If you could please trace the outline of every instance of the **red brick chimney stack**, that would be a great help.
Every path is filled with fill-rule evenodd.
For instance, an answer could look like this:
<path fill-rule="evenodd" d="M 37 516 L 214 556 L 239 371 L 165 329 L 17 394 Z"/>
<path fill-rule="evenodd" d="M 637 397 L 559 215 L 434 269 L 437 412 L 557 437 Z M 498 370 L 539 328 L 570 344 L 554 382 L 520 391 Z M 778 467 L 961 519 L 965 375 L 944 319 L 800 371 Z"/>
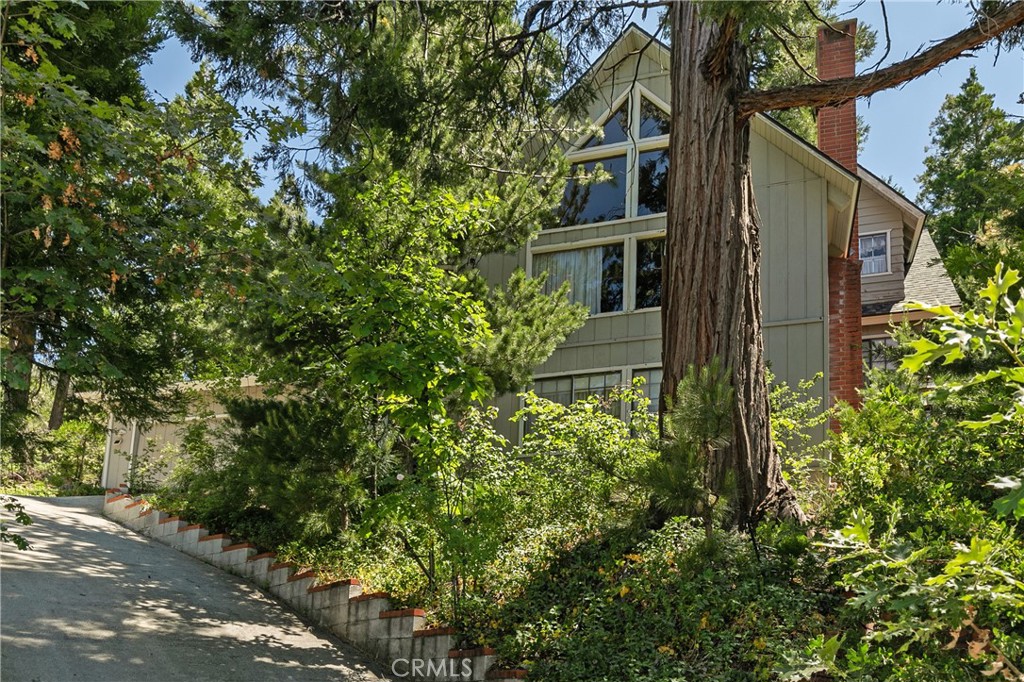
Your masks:
<path fill-rule="evenodd" d="M 855 211 L 847 257 L 828 258 L 829 296 L 829 381 L 830 403 L 840 399 L 859 407 L 860 401 L 857 391 L 863 384 L 863 364 L 861 348 L 861 287 L 857 215 Z M 859 174 L 857 162 L 857 125 L 855 100 L 837 107 L 824 107 L 817 112 L 818 148 L 855 174 Z M 832 25 L 837 30 L 824 26 L 818 31 L 816 56 L 818 76 L 822 81 L 855 76 L 855 47 L 856 19 Z"/>
<path fill-rule="evenodd" d="M 826 107 L 819 110 L 817 119 L 818 147 L 853 173 L 857 174 L 856 105 L 855 99 L 837 107 Z M 833 25 L 837 31 L 825 26 L 818 29 L 816 56 L 818 79 L 825 81 L 855 76 L 856 57 L 855 51 L 856 19 L 851 20 Z"/>

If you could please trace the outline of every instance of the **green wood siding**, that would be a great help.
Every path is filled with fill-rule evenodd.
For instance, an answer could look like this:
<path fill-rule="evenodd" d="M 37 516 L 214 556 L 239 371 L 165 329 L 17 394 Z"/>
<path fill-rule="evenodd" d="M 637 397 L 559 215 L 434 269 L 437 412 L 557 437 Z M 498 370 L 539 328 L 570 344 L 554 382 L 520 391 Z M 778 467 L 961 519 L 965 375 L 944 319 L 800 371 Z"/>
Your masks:
<path fill-rule="evenodd" d="M 767 361 L 777 378 L 795 386 L 799 381 L 827 372 L 827 308 L 826 257 L 828 245 L 826 180 L 759 134 L 751 134 L 751 160 L 757 203 L 762 222 L 762 293 Z M 539 377 L 661 365 L 660 309 L 596 315 L 577 331 L 536 372 Z M 515 258 L 494 255 L 483 260 L 481 270 L 492 286 L 504 282 L 515 267 L 529 268 L 533 260 L 527 250 L 544 250 L 643 233 L 665 233 L 665 216 L 661 215 L 544 231 Z M 603 115 L 635 80 L 665 102 L 669 100 L 667 69 L 644 55 L 638 70 L 635 55 L 624 60 L 598 90 L 589 114 L 595 119 Z M 518 428 L 506 422 L 519 404 L 518 398 L 504 395 L 495 401 L 502 413 L 499 428 L 510 440 L 517 440 Z M 828 384 L 824 380 L 817 385 L 815 393 L 824 400 Z"/>

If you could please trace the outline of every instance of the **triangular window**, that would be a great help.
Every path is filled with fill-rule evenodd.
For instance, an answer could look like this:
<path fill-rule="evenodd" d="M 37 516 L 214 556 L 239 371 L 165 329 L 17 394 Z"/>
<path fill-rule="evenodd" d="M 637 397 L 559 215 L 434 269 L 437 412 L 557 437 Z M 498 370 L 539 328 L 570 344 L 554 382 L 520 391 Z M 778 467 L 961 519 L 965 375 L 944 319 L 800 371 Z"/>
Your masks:
<path fill-rule="evenodd" d="M 642 96 L 640 111 L 640 139 L 647 138 L 656 137 L 669 134 L 670 124 L 669 116 L 659 107 Z"/>
<path fill-rule="evenodd" d="M 628 103 L 628 99 L 608 118 L 603 127 L 603 137 L 595 136 L 591 137 L 586 143 L 582 145 L 582 148 L 589 148 L 600 145 L 609 145 L 624 142 L 629 138 Z"/>

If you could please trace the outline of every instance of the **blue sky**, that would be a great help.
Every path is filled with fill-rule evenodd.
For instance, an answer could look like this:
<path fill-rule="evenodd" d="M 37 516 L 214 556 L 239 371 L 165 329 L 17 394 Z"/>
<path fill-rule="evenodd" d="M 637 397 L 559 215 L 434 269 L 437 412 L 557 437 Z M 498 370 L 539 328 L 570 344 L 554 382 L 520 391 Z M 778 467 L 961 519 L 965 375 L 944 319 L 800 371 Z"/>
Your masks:
<path fill-rule="evenodd" d="M 860 157 L 861 164 L 882 178 L 891 178 L 913 200 L 919 190 L 915 178 L 922 171 L 925 148 L 929 143 L 928 127 L 937 114 L 945 96 L 957 91 L 967 76 L 971 66 L 976 66 L 983 87 L 995 95 L 997 104 L 1005 110 L 1017 116 L 1024 116 L 1024 106 L 1018 101 L 1024 91 L 1024 50 L 1002 53 L 995 64 L 995 46 L 988 46 L 973 57 L 958 59 L 899 88 L 881 92 L 857 102 L 858 112 L 871 128 Z M 966 26 L 970 9 L 963 3 L 922 1 L 886 2 L 892 46 L 886 64 L 902 59 L 933 41 L 953 34 Z M 166 43 L 142 71 L 148 87 L 159 95 L 169 98 L 181 92 L 196 68 L 187 50 L 174 40 Z M 858 7 L 852 2 L 841 2 L 838 12 L 853 10 L 853 16 L 877 29 L 879 34 L 879 53 L 861 67 L 865 68 L 875 62 L 885 44 L 880 3 L 868 0 Z M 266 198 L 274 191 L 272 186 L 264 188 L 260 195 Z"/>
<path fill-rule="evenodd" d="M 995 65 L 996 48 L 991 44 L 971 58 L 958 59 L 901 87 L 878 93 L 857 103 L 858 112 L 871 127 L 859 160 L 861 164 L 882 178 L 892 177 L 912 200 L 919 190 L 915 178 L 922 172 L 925 148 L 930 142 L 928 127 L 937 114 L 946 95 L 957 92 L 973 65 L 977 68 L 980 82 L 995 98 L 998 106 L 1017 116 L 1024 114 L 1024 107 L 1017 102 L 1024 88 L 1024 50 L 1018 49 L 1011 53 L 1003 51 Z M 969 10 L 965 4 L 922 2 L 886 2 L 892 46 L 887 64 L 907 57 L 932 41 L 954 34 L 966 26 Z M 884 33 L 879 2 L 868 0 L 852 14 L 879 32 L 878 55 L 861 68 L 873 65 L 884 47 Z M 855 3 L 842 3 L 839 11 L 852 8 Z"/>

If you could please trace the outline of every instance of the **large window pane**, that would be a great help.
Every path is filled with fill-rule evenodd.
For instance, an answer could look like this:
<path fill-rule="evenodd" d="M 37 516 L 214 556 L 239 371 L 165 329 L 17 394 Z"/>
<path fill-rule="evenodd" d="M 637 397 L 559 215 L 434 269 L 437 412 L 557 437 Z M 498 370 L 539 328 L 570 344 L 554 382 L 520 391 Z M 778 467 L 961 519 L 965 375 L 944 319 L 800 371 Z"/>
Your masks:
<path fill-rule="evenodd" d="M 603 410 L 617 417 L 622 417 L 622 404 L 620 400 L 611 401 L 612 390 L 621 384 L 621 372 L 616 372 L 564 376 L 537 380 L 533 386 L 534 393 L 540 397 L 565 405 L 595 395 L 601 398 Z M 525 426 L 530 431 L 530 423 Z"/>
<path fill-rule="evenodd" d="M 545 285 L 545 293 L 552 293 L 565 281 L 570 282 L 572 300 L 587 306 L 592 314 L 621 311 L 623 307 L 623 243 L 611 245 L 539 254 L 534 256 L 532 269 L 535 274 L 549 273 Z"/>
<path fill-rule="evenodd" d="M 624 218 L 626 201 L 626 156 L 618 156 L 605 159 L 573 165 L 573 175 L 593 174 L 599 164 L 611 177 L 603 182 L 586 184 L 570 180 L 566 188 L 560 213 L 560 226 L 588 224 Z"/>
<path fill-rule="evenodd" d="M 669 116 L 657 106 L 646 99 L 642 97 L 641 104 L 640 137 L 643 138 L 655 137 L 669 134 L 670 130 Z"/>
<path fill-rule="evenodd" d="M 602 247 L 602 268 L 600 312 L 617 312 L 623 310 L 624 281 L 624 269 L 623 265 L 624 255 L 624 247 L 622 243 Z"/>
<path fill-rule="evenodd" d="M 667 149 L 640 152 L 638 166 L 638 216 L 665 212 L 667 208 L 667 188 L 669 164 Z"/>
<path fill-rule="evenodd" d="M 628 99 L 620 107 L 607 121 L 603 127 L 603 135 L 591 137 L 581 148 L 588 148 L 600 145 L 606 145 L 624 142 L 628 139 L 628 133 L 629 127 L 627 110 L 628 104 Z"/>
<path fill-rule="evenodd" d="M 586 248 L 534 255 L 532 271 L 537 275 L 546 272 L 545 293 L 553 293 L 567 280 L 570 284 L 570 294 L 573 301 L 587 306 L 592 314 L 600 312 L 601 305 L 602 247 Z"/>
<path fill-rule="evenodd" d="M 640 309 L 658 307 L 661 303 L 662 266 L 665 242 L 664 238 L 641 240 L 637 242 L 635 269 L 636 279 L 634 309 Z"/>

